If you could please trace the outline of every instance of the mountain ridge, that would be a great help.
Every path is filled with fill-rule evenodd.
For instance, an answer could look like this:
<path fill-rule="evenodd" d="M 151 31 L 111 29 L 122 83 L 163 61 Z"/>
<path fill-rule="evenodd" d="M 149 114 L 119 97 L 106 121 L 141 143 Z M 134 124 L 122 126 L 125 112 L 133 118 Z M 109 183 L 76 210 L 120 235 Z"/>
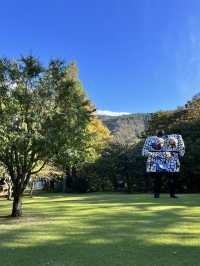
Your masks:
<path fill-rule="evenodd" d="M 122 143 L 129 143 L 129 144 L 137 142 L 141 136 L 142 132 L 144 132 L 148 127 L 149 121 L 152 115 L 152 113 L 133 113 L 129 114 L 125 114 L 117 116 L 105 115 L 101 115 L 97 114 L 97 116 L 101 119 L 103 123 L 111 132 L 115 141 Z"/>
<path fill-rule="evenodd" d="M 137 142 L 140 138 L 143 132 L 148 128 L 149 122 L 152 116 L 155 112 L 148 113 L 148 112 L 129 113 L 123 112 L 117 112 L 105 111 L 107 112 L 116 115 L 107 115 L 103 115 L 97 112 L 97 116 L 101 119 L 103 123 L 111 132 L 115 141 L 122 143 L 133 143 Z M 200 99 L 200 92 L 196 94 L 195 94 L 189 102 L 194 101 Z M 177 109 L 182 109 L 186 108 L 187 103 L 183 106 L 178 106 Z M 121 115 L 117 115 L 115 114 L 119 114 Z"/>

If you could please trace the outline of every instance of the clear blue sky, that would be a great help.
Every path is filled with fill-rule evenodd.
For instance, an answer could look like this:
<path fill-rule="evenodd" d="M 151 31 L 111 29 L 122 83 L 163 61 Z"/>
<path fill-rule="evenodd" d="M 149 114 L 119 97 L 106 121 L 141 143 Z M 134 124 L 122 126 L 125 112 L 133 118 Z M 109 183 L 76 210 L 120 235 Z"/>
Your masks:
<path fill-rule="evenodd" d="M 104 110 L 132 112 L 150 112 L 162 109 L 174 109 L 177 105 L 182 105 L 196 93 L 200 91 L 200 0 L 194 0 L 57 0 L 37 0 L 31 1 L 25 0 L 1 1 L 0 26 L 0 56 L 17 57 L 22 54 L 31 53 L 39 57 L 44 64 L 51 58 L 64 58 L 68 61 L 76 59 L 80 70 L 80 77 L 89 96 L 99 109 Z"/>

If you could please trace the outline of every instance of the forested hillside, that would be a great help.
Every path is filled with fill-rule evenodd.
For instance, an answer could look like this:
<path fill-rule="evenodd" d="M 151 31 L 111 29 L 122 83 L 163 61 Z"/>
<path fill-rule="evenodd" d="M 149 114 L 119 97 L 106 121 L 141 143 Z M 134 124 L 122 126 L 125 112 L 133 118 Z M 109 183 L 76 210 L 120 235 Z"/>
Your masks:
<path fill-rule="evenodd" d="M 114 140 L 121 143 L 133 143 L 137 142 L 141 135 L 141 133 L 145 131 L 148 127 L 149 121 L 152 115 L 149 113 L 136 113 L 134 114 L 118 116 L 111 116 L 99 115 L 99 117 L 108 128 L 114 136 Z"/>
<path fill-rule="evenodd" d="M 200 150 L 200 98 L 198 94 L 189 101 L 184 106 L 180 107 L 173 111 L 161 111 L 151 114 L 135 114 L 118 117 L 105 117 L 101 118 L 114 135 L 115 142 L 112 143 L 105 151 L 100 159 L 95 164 L 94 170 L 103 190 L 107 185 L 109 180 L 112 188 L 115 190 L 119 188 L 120 184 L 123 184 L 128 192 L 135 191 L 147 191 L 151 190 L 151 183 L 145 174 L 145 163 L 146 159 L 141 156 L 141 153 L 145 137 L 151 135 L 155 135 L 157 129 L 164 129 L 167 134 L 174 133 L 178 133 L 182 135 L 186 146 L 186 154 L 181 160 L 181 172 L 178 179 L 177 188 L 179 192 L 200 192 L 200 180 L 199 176 L 200 168 L 199 154 Z M 165 180 L 162 190 L 167 192 L 167 181 Z"/>

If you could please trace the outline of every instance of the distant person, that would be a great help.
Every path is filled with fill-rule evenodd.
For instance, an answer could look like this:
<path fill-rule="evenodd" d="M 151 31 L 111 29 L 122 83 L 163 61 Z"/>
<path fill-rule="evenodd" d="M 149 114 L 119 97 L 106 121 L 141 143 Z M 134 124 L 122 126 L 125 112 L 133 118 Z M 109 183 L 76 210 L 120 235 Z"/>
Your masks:
<path fill-rule="evenodd" d="M 160 194 L 162 177 L 165 173 L 168 178 L 170 197 L 177 198 L 175 194 L 176 186 L 176 181 L 177 175 L 180 171 L 180 165 L 179 156 L 184 156 L 185 152 L 185 148 L 183 140 L 181 134 L 173 134 L 165 135 L 164 130 L 159 130 L 155 136 L 151 136 L 146 138 L 142 152 L 143 156 L 147 157 L 146 172 L 149 173 L 153 181 L 154 197 L 159 199 Z"/>

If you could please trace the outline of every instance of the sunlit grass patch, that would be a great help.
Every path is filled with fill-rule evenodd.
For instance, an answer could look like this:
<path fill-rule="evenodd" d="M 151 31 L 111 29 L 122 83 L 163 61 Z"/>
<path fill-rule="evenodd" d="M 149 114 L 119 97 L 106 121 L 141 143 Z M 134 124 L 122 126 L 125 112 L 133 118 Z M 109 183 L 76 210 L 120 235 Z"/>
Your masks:
<path fill-rule="evenodd" d="M 93 194 L 74 195 L 66 194 L 47 194 L 24 198 L 23 205 L 24 216 L 19 219 L 6 218 L 10 211 L 11 202 L 0 199 L 0 265 L 34 266 L 53 265 L 79 266 L 136 265 L 152 266 L 179 265 L 186 265 L 199 266 L 200 256 L 200 195 L 182 195 L 177 199 L 170 199 L 167 194 L 158 199 L 153 199 L 151 195 L 133 195 L 110 193 L 105 194 L 95 193 Z"/>

